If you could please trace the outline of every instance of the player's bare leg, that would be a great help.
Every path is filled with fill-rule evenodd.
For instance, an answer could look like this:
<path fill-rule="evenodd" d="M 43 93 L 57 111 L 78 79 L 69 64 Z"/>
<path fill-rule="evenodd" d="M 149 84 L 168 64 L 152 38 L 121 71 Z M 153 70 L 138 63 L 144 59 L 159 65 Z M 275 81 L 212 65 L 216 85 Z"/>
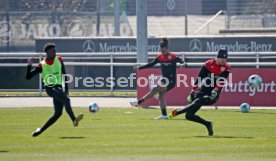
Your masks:
<path fill-rule="evenodd" d="M 165 87 L 164 87 L 159 86 L 155 87 L 148 93 L 143 97 L 140 99 L 135 101 L 131 101 L 130 104 L 133 106 L 137 107 L 146 100 L 150 99 L 151 98 L 156 94 L 162 92 L 164 92 L 168 89 Z"/>

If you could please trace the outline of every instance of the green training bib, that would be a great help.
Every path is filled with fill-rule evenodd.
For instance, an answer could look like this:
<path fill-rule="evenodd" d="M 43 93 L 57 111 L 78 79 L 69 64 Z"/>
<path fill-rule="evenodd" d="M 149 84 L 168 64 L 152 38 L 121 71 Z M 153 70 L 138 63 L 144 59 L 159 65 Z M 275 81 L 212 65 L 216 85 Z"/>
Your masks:
<path fill-rule="evenodd" d="M 42 78 L 45 86 L 51 86 L 58 85 L 62 85 L 62 69 L 61 71 L 62 65 L 58 58 L 55 58 L 54 63 L 51 65 L 47 64 L 45 60 L 41 61 L 42 69 Z"/>

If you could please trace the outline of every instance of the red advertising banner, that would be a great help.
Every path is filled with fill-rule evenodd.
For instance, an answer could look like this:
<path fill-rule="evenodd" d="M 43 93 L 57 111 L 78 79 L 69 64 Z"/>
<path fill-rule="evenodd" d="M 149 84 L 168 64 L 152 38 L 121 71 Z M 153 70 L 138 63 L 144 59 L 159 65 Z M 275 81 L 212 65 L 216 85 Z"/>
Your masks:
<path fill-rule="evenodd" d="M 257 69 L 251 68 L 233 68 L 229 77 L 228 82 L 223 89 L 219 101 L 214 105 L 223 106 L 238 106 L 244 102 L 248 103 L 252 106 L 276 106 L 276 69 L 268 68 Z M 191 84 L 192 80 L 197 78 L 198 73 L 200 69 L 199 68 L 195 69 L 177 69 L 177 76 L 178 80 L 174 89 L 170 90 L 167 95 L 167 105 L 178 106 L 182 106 L 187 105 L 186 99 L 192 89 Z M 150 91 L 150 87 L 154 86 L 156 84 L 157 80 L 162 75 L 160 69 L 146 69 L 138 71 L 137 76 L 137 97 L 140 98 Z M 262 84 L 256 88 L 249 86 L 247 79 L 251 74 L 259 74 L 262 78 Z M 158 95 L 153 98 L 144 102 L 142 105 L 143 106 L 159 105 Z"/>

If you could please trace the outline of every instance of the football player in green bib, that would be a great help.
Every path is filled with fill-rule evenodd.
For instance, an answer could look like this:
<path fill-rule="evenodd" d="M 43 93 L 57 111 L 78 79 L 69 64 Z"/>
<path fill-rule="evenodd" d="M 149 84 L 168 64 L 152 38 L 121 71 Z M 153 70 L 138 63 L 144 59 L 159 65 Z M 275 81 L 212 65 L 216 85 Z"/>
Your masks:
<path fill-rule="evenodd" d="M 72 121 L 74 126 L 77 127 L 79 123 L 80 120 L 83 119 L 83 115 L 81 112 L 76 118 L 75 116 L 72 109 L 70 102 L 70 99 L 68 95 L 68 87 L 67 83 L 64 84 L 65 86 L 65 90 L 64 92 L 62 86 L 63 82 L 62 78 L 62 74 L 66 74 L 65 69 L 62 58 L 60 56 L 56 56 L 56 51 L 55 44 L 49 44 L 51 43 L 44 45 L 44 50 L 46 54 L 46 58 L 42 61 L 33 69 L 32 70 L 33 58 L 28 59 L 28 63 L 26 75 L 26 79 L 28 80 L 32 78 L 34 76 L 40 73 L 42 77 L 44 86 L 47 94 L 51 97 L 53 98 L 54 109 L 54 113 L 52 117 L 40 128 L 37 128 L 35 132 L 33 132 L 32 136 L 35 137 L 39 135 L 54 123 L 55 123 L 62 114 L 63 108 L 64 105 L 66 110 L 66 111 Z"/>

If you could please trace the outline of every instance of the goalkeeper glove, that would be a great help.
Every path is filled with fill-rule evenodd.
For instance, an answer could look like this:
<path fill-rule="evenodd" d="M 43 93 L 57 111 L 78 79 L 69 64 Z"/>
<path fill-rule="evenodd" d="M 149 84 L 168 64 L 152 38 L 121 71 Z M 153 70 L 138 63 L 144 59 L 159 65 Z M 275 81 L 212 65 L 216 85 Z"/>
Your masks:
<path fill-rule="evenodd" d="M 218 94 L 218 89 L 213 89 L 211 93 L 211 99 L 214 100 L 217 98 Z"/>
<path fill-rule="evenodd" d="M 189 93 L 191 94 L 187 97 L 187 101 L 189 104 L 193 102 L 195 98 L 195 91 L 193 90 Z"/>

